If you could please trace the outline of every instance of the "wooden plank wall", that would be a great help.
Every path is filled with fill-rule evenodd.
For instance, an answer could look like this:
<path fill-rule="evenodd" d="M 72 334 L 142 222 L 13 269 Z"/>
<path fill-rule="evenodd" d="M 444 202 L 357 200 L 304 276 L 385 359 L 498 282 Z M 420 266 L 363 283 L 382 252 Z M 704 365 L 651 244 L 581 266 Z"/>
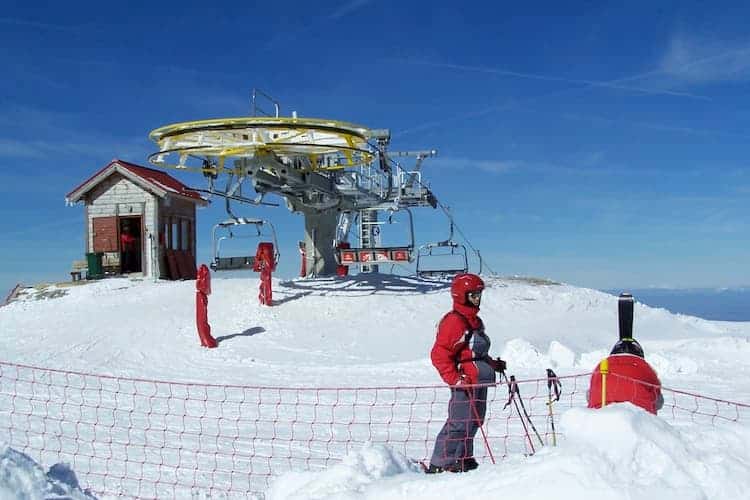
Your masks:
<path fill-rule="evenodd" d="M 143 254 L 142 263 L 144 275 L 152 276 L 154 272 L 158 275 L 160 269 L 151 269 L 154 259 L 152 259 L 152 247 L 149 243 L 149 234 L 156 235 L 158 230 L 155 218 L 158 198 L 117 172 L 102 181 L 87 197 L 88 229 L 88 241 L 87 248 L 91 251 L 95 249 L 93 219 L 100 217 L 129 216 L 141 215 L 143 226 L 142 237 L 143 247 Z M 115 251 L 105 253 L 104 259 L 105 265 L 115 262 L 119 262 L 119 254 Z"/>

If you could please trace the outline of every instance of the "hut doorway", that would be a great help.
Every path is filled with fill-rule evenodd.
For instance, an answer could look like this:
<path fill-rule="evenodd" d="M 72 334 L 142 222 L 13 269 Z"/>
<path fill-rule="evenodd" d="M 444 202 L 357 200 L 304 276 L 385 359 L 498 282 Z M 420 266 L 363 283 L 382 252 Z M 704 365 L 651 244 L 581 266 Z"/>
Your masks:
<path fill-rule="evenodd" d="M 120 265 L 120 270 L 122 274 L 129 273 L 141 273 L 143 270 L 142 266 L 143 258 L 143 228 L 141 216 L 133 216 L 123 217 L 119 217 Z"/>

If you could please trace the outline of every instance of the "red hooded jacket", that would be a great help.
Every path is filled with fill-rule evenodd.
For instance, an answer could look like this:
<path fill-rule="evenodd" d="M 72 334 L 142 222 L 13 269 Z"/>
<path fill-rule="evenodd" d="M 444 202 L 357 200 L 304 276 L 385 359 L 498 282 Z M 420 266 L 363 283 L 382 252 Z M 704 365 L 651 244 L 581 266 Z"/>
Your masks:
<path fill-rule="evenodd" d="M 660 388 L 661 384 L 656 372 L 643 358 L 630 354 L 616 354 L 608 357 L 609 370 L 606 386 L 606 403 L 625 402 L 630 402 L 655 415 L 663 402 Z M 602 376 L 600 372 L 600 363 L 595 368 L 591 377 L 588 399 L 588 408 L 600 408 L 602 399 Z"/>
<path fill-rule="evenodd" d="M 470 384 L 488 382 L 488 380 L 480 380 L 480 375 L 477 363 L 473 362 L 476 358 L 466 334 L 471 330 L 473 335 L 481 335 L 486 337 L 481 319 L 477 316 L 479 309 L 471 306 L 454 302 L 453 309 L 442 318 L 439 324 L 435 342 L 431 351 L 431 360 L 443 380 L 450 385 L 455 385 L 464 373 Z M 493 378 L 490 382 L 494 382 L 494 371 L 490 370 Z"/>

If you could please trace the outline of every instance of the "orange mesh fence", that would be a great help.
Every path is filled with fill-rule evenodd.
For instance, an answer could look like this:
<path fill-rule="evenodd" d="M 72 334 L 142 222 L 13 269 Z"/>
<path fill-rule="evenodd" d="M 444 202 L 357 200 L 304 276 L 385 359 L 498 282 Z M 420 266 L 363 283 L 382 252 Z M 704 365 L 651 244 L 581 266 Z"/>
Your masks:
<path fill-rule="evenodd" d="M 192 495 L 242 497 L 265 490 L 273 477 L 290 470 L 319 470 L 336 463 L 366 442 L 387 445 L 413 459 L 429 459 L 436 435 L 446 420 L 450 391 L 444 386 L 303 388 L 197 384 L 99 375 L 0 362 L 0 440 L 47 466 L 60 462 L 69 463 L 83 486 L 98 494 L 143 498 L 186 497 Z M 519 396 L 540 437 L 534 436 L 512 403 L 504 409 L 509 390 L 505 383 L 488 386 L 484 433 L 494 459 L 532 452 L 531 446 L 550 445 L 552 437 L 547 379 L 518 380 Z M 750 421 L 748 405 L 662 388 L 666 404 L 659 414 L 663 418 L 719 425 L 725 422 Z M 563 396 L 552 405 L 556 417 L 567 408 L 586 406 L 589 374 L 560 377 Z M 480 463 L 491 460 L 482 434 L 476 434 L 474 453 Z"/>

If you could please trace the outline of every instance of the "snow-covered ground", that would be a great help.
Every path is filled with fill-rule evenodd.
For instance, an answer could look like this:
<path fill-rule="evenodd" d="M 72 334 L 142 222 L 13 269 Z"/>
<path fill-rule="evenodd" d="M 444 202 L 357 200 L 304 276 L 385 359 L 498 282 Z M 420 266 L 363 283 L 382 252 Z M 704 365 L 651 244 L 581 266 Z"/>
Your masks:
<path fill-rule="evenodd" d="M 86 491 L 81 489 L 74 471 L 64 464 L 55 464 L 45 472 L 42 466 L 26 455 L 6 445 L 0 444 L 0 499 L 7 500 L 22 498 L 27 499 L 56 499 L 89 500 L 93 497 Z"/>
<path fill-rule="evenodd" d="M 0 361 L 106 375 L 198 383 L 302 387 L 357 387 L 435 385 L 442 383 L 428 360 L 437 321 L 451 306 L 448 284 L 390 275 L 362 275 L 355 277 L 274 282 L 274 308 L 257 304 L 258 281 L 252 273 L 238 278 L 213 279 L 208 318 L 220 348 L 201 349 L 195 330 L 194 282 L 158 282 L 115 278 L 36 294 L 27 292 L 0 311 Z M 556 448 L 546 447 L 530 458 L 519 454 L 465 475 L 423 476 L 400 452 L 382 445 L 365 445 L 338 464 L 310 473 L 302 469 L 282 475 L 266 492 L 268 498 L 450 498 L 474 494 L 510 497 L 576 499 L 685 498 L 745 499 L 750 488 L 750 421 L 712 427 L 654 417 L 628 405 L 615 405 L 600 412 L 571 407 L 560 416 L 559 425 L 564 437 Z M 562 376 L 589 372 L 617 339 L 616 297 L 592 290 L 521 279 L 491 279 L 483 297 L 481 314 L 493 343 L 491 353 L 507 360 L 509 372 L 521 379 L 541 378 L 548 366 Z M 750 402 L 750 323 L 706 321 L 636 304 L 634 331 L 665 386 L 731 401 Z M 0 470 L 0 499 L 8 488 L 6 460 Z M 4 437 L 7 425 L 0 425 L 0 442 Z"/>
<path fill-rule="evenodd" d="M 484 466 L 468 474 L 429 476 L 414 471 L 407 460 L 384 447 L 366 447 L 321 473 L 288 473 L 276 482 L 269 491 L 270 499 L 355 498 L 419 499 L 491 498 L 576 500 L 585 499 L 657 499 L 661 500 L 744 499 L 750 490 L 750 453 L 747 449 L 750 431 L 746 425 L 705 431 L 675 427 L 629 404 L 611 406 L 597 412 L 578 408 L 568 410 L 563 416 L 561 426 L 567 437 L 557 448 L 548 447 L 531 457 L 514 456 L 495 466 Z"/>

